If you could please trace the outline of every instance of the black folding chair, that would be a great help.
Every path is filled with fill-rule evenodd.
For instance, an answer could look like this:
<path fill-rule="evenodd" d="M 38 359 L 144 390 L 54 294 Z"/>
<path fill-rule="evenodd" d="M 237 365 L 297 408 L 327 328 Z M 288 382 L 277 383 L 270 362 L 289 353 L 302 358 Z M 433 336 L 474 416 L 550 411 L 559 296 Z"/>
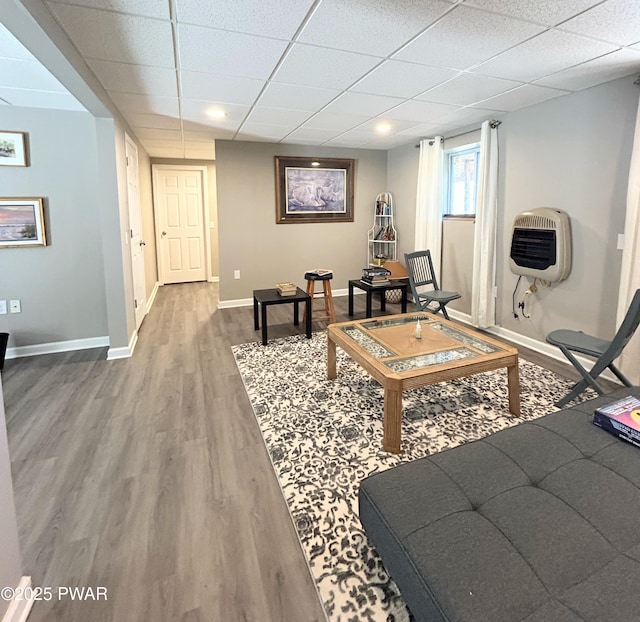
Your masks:
<path fill-rule="evenodd" d="M 409 278 L 409 282 L 417 310 L 431 310 L 426 307 L 431 303 L 436 303 L 440 306 L 432 312 L 442 311 L 445 318 L 449 319 L 445 306 L 451 301 L 462 297 L 459 293 L 451 291 L 444 291 L 439 288 L 433 267 L 430 251 L 418 251 L 411 253 L 405 253 L 404 257 Z M 431 287 L 434 289 L 426 290 L 421 290 L 420 287 Z"/>
<path fill-rule="evenodd" d="M 569 394 L 556 403 L 556 407 L 562 407 L 582 393 L 587 387 L 591 387 L 601 395 L 605 393 L 595 380 L 608 367 L 618 379 L 627 387 L 632 387 L 631 383 L 614 364 L 614 360 L 618 358 L 635 332 L 640 323 L 640 288 L 635 293 L 630 306 L 620 327 L 612 340 L 608 341 L 591 336 L 580 331 L 566 330 L 557 330 L 547 334 L 546 341 L 551 344 L 557 346 L 582 376 L 583 380 L 579 381 L 572 389 Z M 587 355 L 597 360 L 590 371 L 586 370 L 574 356 L 571 351 Z"/>

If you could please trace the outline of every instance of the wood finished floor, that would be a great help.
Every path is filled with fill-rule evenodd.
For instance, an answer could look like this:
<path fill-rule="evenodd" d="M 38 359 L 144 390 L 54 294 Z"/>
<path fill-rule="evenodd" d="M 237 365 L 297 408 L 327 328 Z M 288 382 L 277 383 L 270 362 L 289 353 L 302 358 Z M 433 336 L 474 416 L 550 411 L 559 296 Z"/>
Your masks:
<path fill-rule="evenodd" d="M 199 622 L 311 622 L 325 619 L 229 345 L 261 339 L 253 329 L 252 308 L 217 310 L 216 284 L 197 283 L 161 287 L 153 307 L 143 324 L 133 358 L 107 363 L 105 348 L 6 361 L 3 382 L 24 575 L 31 575 L 34 586 L 62 586 L 107 587 L 107 602 L 60 600 L 36 603 L 28 621 Z M 304 331 L 304 325 L 294 329 L 290 305 L 269 306 L 269 339 Z M 575 378 L 570 367 L 521 348 L 521 356 Z M 347 298 L 335 298 L 338 322 L 347 320 Z M 364 317 L 364 296 L 356 296 L 356 317 Z M 387 311 L 394 312 L 400 305 L 389 305 Z"/>

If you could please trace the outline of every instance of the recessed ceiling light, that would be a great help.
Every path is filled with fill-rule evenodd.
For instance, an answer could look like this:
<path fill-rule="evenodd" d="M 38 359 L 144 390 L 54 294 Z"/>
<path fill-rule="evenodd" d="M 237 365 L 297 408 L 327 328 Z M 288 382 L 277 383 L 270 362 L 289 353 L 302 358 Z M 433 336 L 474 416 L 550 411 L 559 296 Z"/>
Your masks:
<path fill-rule="evenodd" d="M 391 124 L 387 122 L 380 122 L 376 127 L 376 131 L 379 133 L 385 133 L 389 132 L 392 128 Z"/>
<path fill-rule="evenodd" d="M 209 117 L 218 119 L 226 117 L 226 113 L 223 109 L 219 108 L 211 108 L 206 111 L 206 113 Z"/>

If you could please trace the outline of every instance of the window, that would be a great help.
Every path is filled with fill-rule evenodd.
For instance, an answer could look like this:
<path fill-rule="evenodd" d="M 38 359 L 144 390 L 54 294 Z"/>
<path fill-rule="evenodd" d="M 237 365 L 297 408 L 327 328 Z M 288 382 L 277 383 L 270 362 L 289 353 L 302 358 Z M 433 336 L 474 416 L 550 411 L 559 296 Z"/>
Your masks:
<path fill-rule="evenodd" d="M 474 216 L 476 212 L 476 206 L 478 186 L 478 178 L 479 146 L 465 147 L 447 152 L 448 164 L 446 173 L 447 181 L 446 203 L 444 211 L 446 216 Z"/>

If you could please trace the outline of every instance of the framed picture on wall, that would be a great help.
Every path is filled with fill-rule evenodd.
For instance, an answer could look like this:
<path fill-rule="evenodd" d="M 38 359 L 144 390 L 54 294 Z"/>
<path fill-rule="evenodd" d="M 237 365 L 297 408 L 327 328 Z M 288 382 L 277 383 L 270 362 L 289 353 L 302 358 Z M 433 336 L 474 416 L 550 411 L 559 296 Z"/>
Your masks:
<path fill-rule="evenodd" d="M 275 156 L 276 188 L 276 223 L 281 224 L 326 222 L 354 222 L 354 160 L 350 159 L 288 157 Z"/>
<path fill-rule="evenodd" d="M 0 130 L 0 166 L 16 166 L 23 167 L 27 166 L 26 145 L 25 134 L 20 132 L 4 131 Z"/>
<path fill-rule="evenodd" d="M 0 198 L 0 248 L 12 247 L 45 246 L 46 242 L 43 203 L 43 198 Z"/>

